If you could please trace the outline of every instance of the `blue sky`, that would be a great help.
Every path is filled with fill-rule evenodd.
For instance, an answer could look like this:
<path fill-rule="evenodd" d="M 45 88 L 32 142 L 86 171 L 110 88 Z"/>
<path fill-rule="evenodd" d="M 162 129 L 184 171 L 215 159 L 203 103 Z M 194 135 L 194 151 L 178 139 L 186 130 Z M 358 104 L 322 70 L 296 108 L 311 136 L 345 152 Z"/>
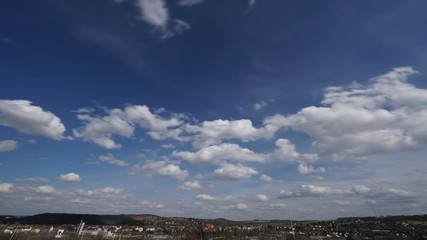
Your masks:
<path fill-rule="evenodd" d="M 426 212 L 427 103 L 427 62 L 426 1 L 376 1 L 198 0 L 175 0 L 29 1 L 2 1 L 0 11 L 0 214 L 33 214 L 46 212 L 95 213 L 101 214 L 150 213 L 166 216 L 243 219 L 328 219 L 344 216 L 419 214 Z"/>

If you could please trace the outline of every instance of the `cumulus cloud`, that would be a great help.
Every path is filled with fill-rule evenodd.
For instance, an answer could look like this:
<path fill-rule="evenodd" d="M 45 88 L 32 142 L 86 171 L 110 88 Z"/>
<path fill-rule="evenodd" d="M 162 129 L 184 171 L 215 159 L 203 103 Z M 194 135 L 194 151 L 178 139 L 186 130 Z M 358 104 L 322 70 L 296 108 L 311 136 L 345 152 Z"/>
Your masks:
<path fill-rule="evenodd" d="M 257 194 L 256 197 L 257 200 L 262 201 L 268 201 L 269 199 L 269 197 L 263 194 Z"/>
<path fill-rule="evenodd" d="M 203 2 L 205 1 L 203 0 L 179 0 L 178 3 L 178 5 L 183 6 L 191 6 L 202 3 Z"/>
<path fill-rule="evenodd" d="M 2 126 L 14 128 L 20 132 L 27 134 L 47 137 L 52 139 L 59 140 L 64 139 L 65 126 L 64 126 L 59 118 L 49 111 L 44 111 L 41 107 L 32 105 L 32 102 L 27 100 L 0 100 L 0 126 Z"/>
<path fill-rule="evenodd" d="M 203 200 L 211 201 L 216 199 L 215 198 L 207 194 L 198 194 L 196 197 L 196 199 Z"/>
<path fill-rule="evenodd" d="M 320 167 L 316 168 L 310 165 L 306 165 L 305 163 L 299 163 L 298 168 L 297 168 L 299 173 L 304 174 L 321 173 L 326 172 L 326 169 L 324 167 Z"/>
<path fill-rule="evenodd" d="M 195 181 L 191 182 L 189 181 L 185 182 L 178 187 L 180 189 L 188 191 L 195 189 L 200 189 L 202 188 L 200 184 L 196 179 Z"/>
<path fill-rule="evenodd" d="M 53 187 L 49 185 L 42 185 L 44 186 L 40 186 L 33 188 L 34 191 L 38 193 L 49 194 L 57 193 L 57 190 Z"/>
<path fill-rule="evenodd" d="M 285 160 L 290 161 L 298 159 L 300 156 L 300 155 L 296 150 L 296 146 L 293 144 L 287 139 L 278 139 L 275 144 L 277 147 L 277 149 L 273 154 L 274 157 L 281 160 Z"/>
<path fill-rule="evenodd" d="M 163 140 L 161 139 L 171 138 L 182 141 L 187 140 L 184 138 L 182 138 L 178 135 L 183 131 L 177 127 L 183 124 L 183 121 L 179 118 L 181 117 L 185 118 L 187 116 L 177 115 L 173 116 L 167 119 L 160 116 L 158 114 L 152 113 L 148 107 L 144 105 L 130 105 L 125 108 L 123 114 L 125 119 L 130 122 L 138 125 L 143 128 L 148 129 L 148 134 L 153 138 L 157 140 Z"/>
<path fill-rule="evenodd" d="M 112 138 L 113 134 L 128 138 L 132 136 L 135 128 L 134 126 L 121 116 L 121 111 L 116 109 L 117 110 L 111 110 L 107 116 L 101 117 L 97 116 L 93 117 L 87 114 L 77 114 L 78 119 L 84 122 L 86 125 L 77 129 L 73 129 L 73 135 L 78 138 L 81 138 L 87 141 L 93 142 L 99 146 L 109 149 L 114 149 L 121 148 L 121 145 L 116 143 Z"/>
<path fill-rule="evenodd" d="M 182 170 L 179 166 L 175 164 L 169 163 L 166 161 L 146 161 L 142 167 L 144 170 L 149 171 L 154 171 L 158 173 L 159 175 L 166 176 L 180 180 L 183 180 L 189 176 L 189 174 L 187 170 Z"/>
<path fill-rule="evenodd" d="M 77 114 L 78 119 L 84 122 L 84 126 L 73 130 L 74 136 L 94 143 L 102 147 L 109 149 L 116 149 L 122 147 L 113 140 L 113 135 L 129 138 L 133 136 L 136 127 L 140 127 L 147 130 L 147 134 L 156 140 L 160 140 L 170 138 L 182 141 L 188 140 L 179 136 L 182 131 L 178 126 L 182 124 L 182 120 L 178 117 L 173 116 L 168 119 L 162 117 L 157 114 L 152 113 L 148 107 L 144 105 L 129 105 L 123 109 L 116 109 L 106 110 L 106 116 L 94 116 L 87 114 Z"/>
<path fill-rule="evenodd" d="M 198 148 L 201 148 L 221 143 L 223 140 L 232 139 L 238 139 L 246 142 L 264 138 L 272 138 L 275 132 L 278 128 L 274 127 L 270 124 L 266 126 L 259 128 L 254 127 L 251 120 L 246 119 L 234 120 L 226 120 L 219 119 L 211 121 L 205 121 L 198 125 L 186 125 L 186 131 L 194 135 L 194 140 L 193 145 Z"/>
<path fill-rule="evenodd" d="M 274 179 L 270 176 L 263 174 L 260 176 L 260 180 L 261 180 L 265 182 L 272 182 L 273 180 Z"/>
<path fill-rule="evenodd" d="M 223 180 L 239 180 L 251 178 L 253 175 L 257 175 L 259 173 L 255 169 L 241 165 L 242 164 L 235 164 L 237 165 L 227 163 L 223 163 L 220 167 L 216 169 L 213 173 L 216 178 Z"/>
<path fill-rule="evenodd" d="M 243 148 L 236 144 L 222 143 L 222 144 L 205 147 L 196 152 L 192 152 L 184 151 L 180 152 L 176 151 L 172 152 L 172 156 L 181 158 L 190 162 L 194 164 L 217 164 L 224 160 L 247 161 L 263 162 L 267 159 L 266 155 L 256 153 L 246 148 Z"/>
<path fill-rule="evenodd" d="M 74 173 L 70 172 L 72 173 L 65 174 L 61 174 L 59 178 L 60 178 L 61 181 L 66 182 L 80 182 L 81 180 L 80 176 L 78 174 Z"/>
<path fill-rule="evenodd" d="M 423 123 L 427 118 L 427 90 L 418 88 L 407 82 L 409 76 L 418 73 L 410 67 L 401 67 L 394 69 L 388 73 L 371 79 L 369 83 L 365 85 L 354 83 L 347 87 L 332 87 L 325 89 L 325 94 L 321 107 L 307 107 L 292 115 L 278 120 L 283 126 L 287 125 L 294 130 L 304 132 L 313 139 L 313 145 L 319 148 L 327 150 L 330 154 L 340 157 L 345 156 L 364 156 L 406 149 L 414 149 L 424 147 L 427 142 L 427 128 Z"/>
<path fill-rule="evenodd" d="M 0 183 L 0 193 L 6 193 L 11 191 L 14 186 L 13 184 L 7 183 Z"/>
<path fill-rule="evenodd" d="M 106 155 L 101 155 L 99 156 L 99 160 L 106 162 L 109 164 L 116 165 L 121 167 L 125 167 L 129 165 L 128 163 L 122 160 L 120 160 L 116 158 L 110 153 Z"/>
<path fill-rule="evenodd" d="M 16 149 L 18 144 L 18 142 L 13 140 L 2 140 L 4 141 L 0 141 L 0 152 L 12 151 Z"/>

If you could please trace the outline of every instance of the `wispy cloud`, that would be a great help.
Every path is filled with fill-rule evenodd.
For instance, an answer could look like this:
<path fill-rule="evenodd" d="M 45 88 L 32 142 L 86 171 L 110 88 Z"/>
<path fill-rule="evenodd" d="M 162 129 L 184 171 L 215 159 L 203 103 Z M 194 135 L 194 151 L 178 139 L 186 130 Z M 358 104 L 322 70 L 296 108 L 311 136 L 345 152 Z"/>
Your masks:
<path fill-rule="evenodd" d="M 160 33 L 160 38 L 169 38 L 181 33 L 189 29 L 190 29 L 190 25 L 182 20 L 176 19 L 170 20 L 169 14 L 169 10 L 167 4 L 164 0 L 137 0 L 136 5 L 138 8 L 140 13 L 139 15 L 142 20 L 147 23 L 154 27 L 155 30 Z"/>
<path fill-rule="evenodd" d="M 253 108 L 253 110 L 258 111 L 262 109 L 268 105 L 266 102 L 262 101 L 258 103 L 256 103 L 252 106 Z"/>
<path fill-rule="evenodd" d="M 14 140 L 2 140 L 4 141 L 0 141 L 0 152 L 12 151 L 16 149 L 18 145 L 18 142 Z"/>
<path fill-rule="evenodd" d="M 205 1 L 203 0 L 179 0 L 178 3 L 178 5 L 183 6 L 191 6 L 202 3 Z"/>
<path fill-rule="evenodd" d="M 45 183 L 49 182 L 49 179 L 47 178 L 35 177 L 31 177 L 29 178 L 19 178 L 15 179 L 18 181 L 29 182 L 45 182 Z"/>
<path fill-rule="evenodd" d="M 127 162 L 116 158 L 110 153 L 106 155 L 101 155 L 99 156 L 99 160 L 104 161 L 102 162 L 107 162 L 109 164 L 116 165 L 121 167 L 125 167 L 129 165 Z"/>

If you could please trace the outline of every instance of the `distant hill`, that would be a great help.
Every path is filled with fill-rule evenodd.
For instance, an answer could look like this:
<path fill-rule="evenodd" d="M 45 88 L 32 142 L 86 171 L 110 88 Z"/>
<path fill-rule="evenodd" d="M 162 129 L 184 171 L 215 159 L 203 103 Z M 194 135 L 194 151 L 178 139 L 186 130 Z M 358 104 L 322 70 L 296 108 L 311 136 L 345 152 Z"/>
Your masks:
<path fill-rule="evenodd" d="M 140 226 L 164 224 L 194 225 L 195 222 L 200 224 L 209 223 L 217 225 L 238 225 L 251 223 L 256 224 L 264 223 L 273 224 L 281 224 L 288 223 L 290 220 L 258 220 L 234 221 L 221 218 L 213 219 L 203 219 L 179 217 L 163 217 L 149 214 L 131 215 L 105 215 L 83 214 L 50 213 L 44 213 L 31 216 L 0 216 L 0 222 L 7 224 L 13 223 L 22 224 L 56 225 L 69 224 L 78 225 L 82 219 L 87 225 L 138 225 Z M 397 216 L 375 217 L 350 217 L 338 218 L 334 221 L 350 221 L 350 222 L 358 220 L 371 221 L 392 222 L 409 220 L 416 221 L 427 221 L 427 215 L 413 215 L 411 216 Z M 308 221 L 293 221 L 296 222 L 310 222 Z"/>
<path fill-rule="evenodd" d="M 399 216 L 390 216 L 370 217 L 348 217 L 338 218 L 335 220 L 340 221 L 352 221 L 358 219 L 366 221 L 378 220 L 379 219 L 383 220 L 398 221 L 406 221 L 410 220 L 423 221 L 427 221 L 427 215 L 409 215 L 411 216 L 406 215 L 403 215 Z"/>

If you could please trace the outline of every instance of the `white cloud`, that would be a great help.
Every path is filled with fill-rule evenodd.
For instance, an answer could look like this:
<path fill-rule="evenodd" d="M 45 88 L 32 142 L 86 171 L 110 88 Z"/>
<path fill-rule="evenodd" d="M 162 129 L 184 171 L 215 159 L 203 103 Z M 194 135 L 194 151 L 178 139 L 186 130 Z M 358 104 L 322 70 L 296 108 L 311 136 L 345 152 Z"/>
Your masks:
<path fill-rule="evenodd" d="M 141 127 L 149 130 L 148 133 L 151 137 L 157 140 L 160 140 L 168 138 L 172 138 L 176 140 L 187 140 L 178 135 L 183 131 L 177 127 L 183 124 L 183 121 L 178 117 L 187 117 L 183 116 L 176 115 L 176 117 L 173 116 L 168 119 L 162 117 L 157 114 L 152 113 L 148 107 L 144 105 L 130 105 L 125 108 L 123 113 L 125 117 L 128 121 Z"/>
<path fill-rule="evenodd" d="M 263 194 L 257 194 L 256 197 L 257 200 L 262 201 L 268 201 L 269 199 L 269 197 Z"/>
<path fill-rule="evenodd" d="M 158 203 L 145 200 L 142 200 L 138 203 L 141 205 L 145 207 L 147 207 L 151 209 L 160 209 L 164 208 L 164 204 L 162 204 Z"/>
<path fill-rule="evenodd" d="M 286 124 L 294 130 L 306 133 L 313 139 L 313 145 L 319 148 L 327 150 L 330 154 L 338 157 L 349 156 L 363 156 L 401 150 L 423 148 L 427 142 L 427 128 L 423 123 L 427 118 L 427 89 L 417 88 L 406 81 L 409 76 L 416 73 L 411 67 L 403 67 L 394 69 L 388 73 L 371 79 L 370 83 L 366 85 L 354 83 L 346 88 L 338 87 L 326 88 L 322 107 L 313 106 L 304 108 L 297 113 L 281 119 L 282 127 L 286 127 Z"/>
<path fill-rule="evenodd" d="M 73 129 L 73 134 L 75 137 L 82 138 L 87 141 L 90 141 L 102 147 L 109 149 L 116 149 L 121 147 L 121 145 L 116 143 L 112 138 L 113 133 L 114 134 L 125 137 L 132 137 L 134 130 L 134 126 L 121 116 L 120 110 L 117 109 L 109 111 L 109 115 L 102 117 L 92 117 L 87 114 L 77 114 L 78 119 L 84 122 L 85 126 L 77 129 Z"/>
<path fill-rule="evenodd" d="M 18 144 L 18 142 L 13 140 L 2 140 L 4 141 L 0 141 L 0 152 L 12 151 L 16 149 Z"/>
<path fill-rule="evenodd" d="M 188 181 L 183 183 L 183 184 L 178 187 L 180 189 L 189 191 L 195 189 L 200 189 L 202 188 L 200 184 L 196 179 L 195 181 L 191 182 Z"/>
<path fill-rule="evenodd" d="M 119 188 L 106 187 L 101 189 L 100 188 L 99 192 L 107 194 L 119 194 L 123 192 L 123 189 Z"/>
<path fill-rule="evenodd" d="M 247 204 L 243 203 L 240 203 L 236 204 L 235 208 L 239 210 L 248 210 L 249 208 Z"/>
<path fill-rule="evenodd" d="M 78 174 L 74 173 L 70 172 L 72 173 L 65 174 L 61 174 L 60 176 L 60 180 L 64 182 L 80 182 L 81 180 L 80 176 Z"/>
<path fill-rule="evenodd" d="M 185 179 L 185 178 L 189 176 L 188 171 L 180 169 L 181 168 L 177 165 L 171 164 L 167 164 L 166 166 L 162 167 L 157 170 L 159 174 L 164 176 L 168 176 L 181 180 Z"/>
<path fill-rule="evenodd" d="M 244 166 L 240 164 L 235 164 L 237 165 L 227 163 L 223 163 L 218 169 L 214 170 L 214 176 L 219 179 L 224 180 L 239 180 L 251 178 L 253 175 L 257 175 L 259 173 L 255 169 Z"/>
<path fill-rule="evenodd" d="M 247 119 L 233 120 L 226 120 L 219 119 L 211 121 L 205 121 L 198 125 L 187 125 L 185 130 L 190 133 L 195 134 L 193 145 L 198 148 L 202 148 L 208 146 L 218 144 L 222 142 L 222 140 L 229 139 L 239 139 L 245 142 L 252 141 L 263 138 L 269 138 L 273 137 L 275 132 L 278 129 L 270 126 L 271 125 L 260 128 L 255 128 L 252 123 L 252 121 Z"/>
<path fill-rule="evenodd" d="M 413 196 L 413 194 L 405 190 L 398 189 L 394 188 L 390 188 L 386 190 L 388 191 L 387 192 L 394 195 L 405 197 L 409 196 Z"/>
<path fill-rule="evenodd" d="M 313 197 L 329 195 L 335 195 L 344 194 L 345 192 L 341 190 L 323 186 L 307 185 L 301 185 L 297 190 L 291 191 L 282 190 L 280 194 L 281 194 L 281 198 L 305 197 Z"/>
<path fill-rule="evenodd" d="M 137 0 L 136 6 L 137 6 L 140 12 L 140 18 L 145 22 L 149 24 L 155 28 L 163 39 L 172 37 L 176 35 L 181 33 L 190 28 L 189 24 L 179 19 L 170 20 L 169 14 L 169 10 L 164 0 Z"/>
<path fill-rule="evenodd" d="M 72 130 L 75 137 L 83 138 L 84 140 L 93 142 L 102 147 L 109 149 L 121 148 L 121 145 L 116 143 L 113 139 L 113 135 L 117 135 L 128 138 L 132 137 L 137 126 L 147 130 L 147 134 L 156 140 L 160 140 L 170 138 L 181 141 L 189 140 L 179 136 L 183 131 L 177 127 L 183 123 L 179 117 L 185 117 L 183 116 L 176 117 L 172 116 L 168 120 L 156 114 L 152 113 L 148 107 L 144 105 L 130 105 L 122 109 L 116 109 L 106 110 L 106 116 L 92 116 L 88 114 L 78 114 L 77 117 L 86 124 L 85 126 Z"/>
<path fill-rule="evenodd" d="M 379 187 L 371 188 L 367 186 L 363 185 L 357 185 L 352 188 L 351 188 L 349 192 L 350 192 L 372 198 L 397 197 L 407 198 L 408 197 L 413 197 L 416 195 L 413 193 L 405 190 L 394 188 Z"/>
<path fill-rule="evenodd" d="M 251 8 L 256 4 L 256 0 L 248 0 L 248 4 L 250 8 L 251 6 Z"/>
<path fill-rule="evenodd" d="M 15 180 L 20 181 L 36 182 L 47 182 L 45 183 L 49 182 L 49 179 L 47 178 L 33 177 L 29 177 L 31 178 L 18 178 Z"/>
<path fill-rule="evenodd" d="M 270 176 L 263 174 L 260 176 L 260 180 L 267 182 L 272 182 L 273 180 L 274 179 Z"/>
<path fill-rule="evenodd" d="M 148 23 L 156 27 L 160 27 L 162 28 L 166 27 L 167 24 L 169 20 L 169 14 L 164 0 L 138 0 L 136 3 L 140 11 L 140 15 L 143 20 Z"/>
<path fill-rule="evenodd" d="M 172 156 L 181 158 L 190 162 L 194 164 L 217 164 L 224 160 L 247 161 L 263 162 L 267 159 L 266 155 L 256 153 L 246 148 L 243 148 L 236 144 L 222 143 L 222 144 L 205 147 L 196 152 L 191 152 L 185 151 L 181 152 L 175 151 L 172 154 Z"/>
<path fill-rule="evenodd" d="M 295 145 L 291 143 L 288 139 L 278 139 L 276 142 L 276 146 L 279 148 L 272 154 L 274 158 L 281 159 L 279 160 L 292 161 L 297 159 L 301 156 L 300 155 L 296 150 L 296 149 Z"/>
<path fill-rule="evenodd" d="M 34 135 L 42 136 L 58 140 L 64 139 L 65 126 L 62 124 L 60 119 L 52 113 L 44 110 L 40 107 L 32 105 L 32 102 L 25 100 L 0 100 L 0 126 L 4 126 L 14 128 L 23 133 Z"/>
<path fill-rule="evenodd" d="M 281 190 L 279 198 L 298 198 L 311 197 L 334 196 L 342 196 L 340 197 L 350 196 L 354 195 L 369 199 L 379 199 L 383 201 L 395 202 L 413 202 L 417 195 L 412 192 L 396 188 L 376 186 L 377 187 L 370 187 L 363 185 L 356 185 L 350 188 L 345 189 L 341 189 L 324 186 L 306 185 L 302 185 L 298 188 L 290 191 L 288 190 Z"/>
<path fill-rule="evenodd" d="M 42 185 L 44 186 L 39 186 L 33 189 L 35 192 L 39 193 L 50 194 L 57 193 L 57 191 L 54 187 L 47 185 Z"/>
<path fill-rule="evenodd" d="M 202 3 L 205 0 L 179 0 L 178 3 L 178 5 L 183 6 L 191 6 Z"/>
<path fill-rule="evenodd" d="M 277 149 L 270 154 L 269 155 L 270 159 L 275 160 L 288 161 L 292 162 L 293 161 L 299 160 L 312 161 L 318 160 L 318 155 L 315 153 L 300 153 L 296 150 L 296 146 L 287 139 L 285 139 L 279 138 L 281 139 L 276 140 L 275 144 L 277 148 Z"/>
<path fill-rule="evenodd" d="M 244 12 L 246 13 L 250 12 L 254 7 L 256 3 L 256 0 L 248 0 L 248 9 Z"/>
<path fill-rule="evenodd" d="M 269 210 L 277 210 L 284 209 L 288 207 L 285 203 L 272 203 L 274 204 L 270 204 L 268 207 Z"/>
<path fill-rule="evenodd" d="M 122 167 L 124 167 L 130 165 L 126 162 L 122 160 L 120 160 L 116 158 L 110 153 L 106 155 L 101 155 L 99 156 L 99 160 L 106 162 L 110 164 L 115 165 Z"/>
<path fill-rule="evenodd" d="M 256 111 L 258 111 L 267 106 L 268 104 L 266 102 L 262 101 L 258 103 L 256 103 L 253 105 L 253 109 Z"/>
<path fill-rule="evenodd" d="M 342 206 L 349 206 L 353 205 L 353 203 L 349 201 L 335 200 L 334 202 L 333 200 L 333 204 L 339 205 Z"/>
<path fill-rule="evenodd" d="M 150 170 L 155 171 L 159 174 L 163 176 L 166 176 L 180 180 L 183 180 L 189 176 L 189 174 L 187 170 L 183 170 L 177 165 L 170 163 L 166 161 L 146 161 L 142 167 L 143 169 L 148 171 Z"/>
<path fill-rule="evenodd" d="M 352 188 L 352 189 L 355 193 L 360 194 L 365 194 L 371 191 L 372 190 L 368 187 L 363 185 L 357 185 Z"/>
<path fill-rule="evenodd" d="M 176 146 L 172 144 L 162 144 L 161 147 L 167 149 L 174 149 Z"/>
<path fill-rule="evenodd" d="M 198 194 L 196 197 L 196 199 L 203 200 L 211 201 L 216 199 L 215 198 L 207 194 Z"/>
<path fill-rule="evenodd" d="M 299 163 L 298 168 L 297 168 L 299 173 L 304 174 L 321 173 L 326 172 L 326 169 L 324 167 L 320 167 L 316 168 L 310 165 L 306 165 L 305 163 Z"/>
<path fill-rule="evenodd" d="M 0 183 L 0 193 L 6 193 L 11 191 L 14 186 L 13 184 L 7 183 Z"/>

